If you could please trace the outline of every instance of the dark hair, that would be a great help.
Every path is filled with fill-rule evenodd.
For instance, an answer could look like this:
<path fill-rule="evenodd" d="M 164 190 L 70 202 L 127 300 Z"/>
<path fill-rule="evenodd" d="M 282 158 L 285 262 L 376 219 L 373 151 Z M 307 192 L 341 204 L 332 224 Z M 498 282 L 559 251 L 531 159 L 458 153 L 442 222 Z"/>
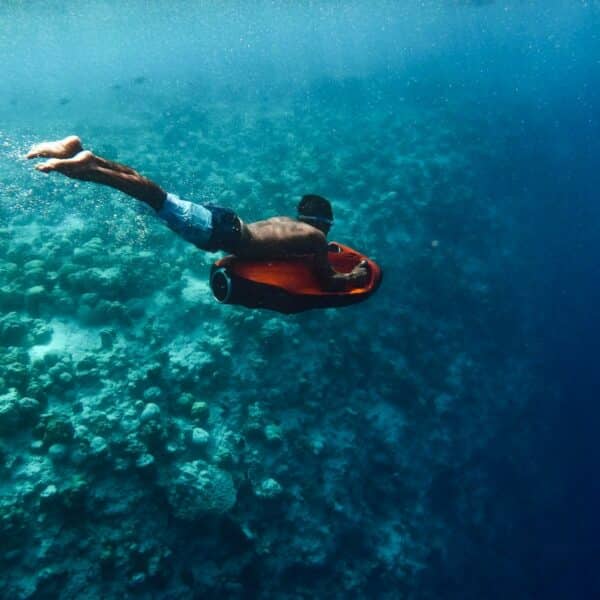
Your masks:
<path fill-rule="evenodd" d="M 299 218 L 306 217 L 311 217 L 322 221 L 327 224 L 331 225 L 333 218 L 333 212 L 330 202 L 321 196 L 309 194 L 302 197 L 297 207 Z"/>

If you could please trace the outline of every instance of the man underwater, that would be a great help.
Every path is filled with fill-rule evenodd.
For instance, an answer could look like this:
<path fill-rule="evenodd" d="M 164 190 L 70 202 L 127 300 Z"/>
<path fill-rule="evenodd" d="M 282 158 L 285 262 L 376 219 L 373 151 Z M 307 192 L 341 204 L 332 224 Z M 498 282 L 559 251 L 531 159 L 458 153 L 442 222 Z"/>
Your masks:
<path fill-rule="evenodd" d="M 159 217 L 175 232 L 201 249 L 212 252 L 221 250 L 244 259 L 268 260 L 298 255 L 312 255 L 314 259 L 314 269 L 323 288 L 328 291 L 342 291 L 348 286 L 359 287 L 365 283 L 369 276 L 366 260 L 361 262 L 349 273 L 337 273 L 328 262 L 327 235 L 333 222 L 333 213 L 329 201 L 317 195 L 304 195 L 298 206 L 298 215 L 296 219 L 281 216 L 246 224 L 232 210 L 216 206 L 192 203 L 166 192 L 156 184 L 127 166 L 101 158 L 83 149 L 80 138 L 76 136 L 70 136 L 58 141 L 35 144 L 25 157 L 29 159 L 45 157 L 50 159 L 37 165 L 36 169 L 45 173 L 56 171 L 70 178 L 102 184 L 116 189 L 151 206 Z"/>

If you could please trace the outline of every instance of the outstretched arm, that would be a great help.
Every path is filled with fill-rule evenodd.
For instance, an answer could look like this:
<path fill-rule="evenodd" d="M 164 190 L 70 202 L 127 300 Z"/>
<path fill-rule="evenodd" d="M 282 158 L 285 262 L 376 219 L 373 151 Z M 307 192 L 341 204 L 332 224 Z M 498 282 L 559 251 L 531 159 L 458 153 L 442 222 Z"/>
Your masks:
<path fill-rule="evenodd" d="M 75 136 L 71 136 L 57 142 L 47 142 L 33 146 L 26 156 L 27 159 L 42 157 L 46 157 L 51 159 L 37 165 L 36 169 L 45 173 L 56 171 L 68 177 L 85 181 L 90 181 L 115 188 L 149 205 L 157 211 L 161 209 L 166 197 L 166 192 L 153 182 L 127 166 L 98 157 L 89 151 L 83 151 L 79 138 Z"/>

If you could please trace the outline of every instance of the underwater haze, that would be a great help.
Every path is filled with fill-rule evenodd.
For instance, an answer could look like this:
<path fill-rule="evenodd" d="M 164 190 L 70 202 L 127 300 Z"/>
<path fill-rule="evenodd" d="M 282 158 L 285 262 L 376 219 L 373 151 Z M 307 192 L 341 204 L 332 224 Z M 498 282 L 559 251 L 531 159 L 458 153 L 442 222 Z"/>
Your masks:
<path fill-rule="evenodd" d="M 597 558 L 600 535 L 598 467 L 599 396 L 600 210 L 600 4 L 594 0 L 256 1 L 89 2 L 4 0 L 0 10 L 0 598 L 264 598 L 472 599 L 595 598 L 600 592 Z M 181 198 L 233 208 L 245 222 L 295 213 L 302 194 L 323 194 L 332 204 L 336 219 L 329 238 L 356 248 L 383 266 L 382 287 L 363 304 L 291 315 L 216 303 L 208 283 L 211 264 L 223 254 L 203 252 L 171 232 L 148 207 L 111 188 L 37 171 L 25 155 L 32 144 L 75 134 L 100 157 L 126 164 Z"/>

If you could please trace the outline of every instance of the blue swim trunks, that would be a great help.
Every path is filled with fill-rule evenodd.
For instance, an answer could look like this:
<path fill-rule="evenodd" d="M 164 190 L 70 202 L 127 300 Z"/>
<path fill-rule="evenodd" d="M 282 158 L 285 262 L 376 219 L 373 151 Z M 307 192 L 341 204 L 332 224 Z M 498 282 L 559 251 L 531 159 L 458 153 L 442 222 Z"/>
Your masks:
<path fill-rule="evenodd" d="M 169 228 L 185 239 L 203 250 L 212 251 L 222 250 L 234 253 L 239 244 L 241 238 L 242 224 L 236 213 L 232 210 L 209 204 L 197 204 L 181 199 L 173 194 L 168 194 L 161 209 L 157 212 L 157 216 L 166 222 Z"/>

